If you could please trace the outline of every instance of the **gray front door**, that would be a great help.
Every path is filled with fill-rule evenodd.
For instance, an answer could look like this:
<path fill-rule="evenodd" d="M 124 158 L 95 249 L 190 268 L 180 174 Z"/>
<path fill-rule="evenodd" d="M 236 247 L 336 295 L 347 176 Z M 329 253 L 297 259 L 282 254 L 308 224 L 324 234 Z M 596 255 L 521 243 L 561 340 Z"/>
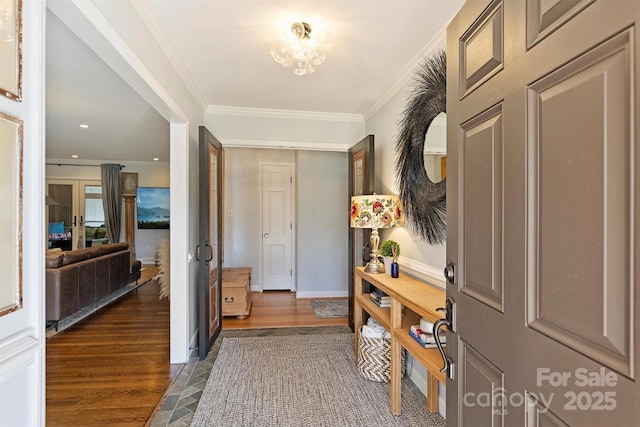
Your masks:
<path fill-rule="evenodd" d="M 446 292 L 456 303 L 455 332 L 449 333 L 447 351 L 454 367 L 447 383 L 447 426 L 630 426 L 640 425 L 638 370 L 638 317 L 633 306 L 638 294 L 640 241 L 638 152 L 635 141 L 640 134 L 637 118 L 639 90 L 640 2 L 636 0 L 468 0 L 448 28 L 447 63 L 448 180 L 447 195 L 447 258 L 456 273 Z"/>

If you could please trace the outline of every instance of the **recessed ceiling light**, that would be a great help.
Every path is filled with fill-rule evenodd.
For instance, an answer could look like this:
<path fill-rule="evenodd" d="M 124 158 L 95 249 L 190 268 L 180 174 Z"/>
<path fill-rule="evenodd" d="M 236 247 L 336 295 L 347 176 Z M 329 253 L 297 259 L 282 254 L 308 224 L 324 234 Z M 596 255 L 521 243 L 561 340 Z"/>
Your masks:
<path fill-rule="evenodd" d="M 75 154 L 71 156 L 72 158 L 77 159 L 78 157 L 78 155 L 75 155 Z"/>
<path fill-rule="evenodd" d="M 89 125 L 85 124 L 80 124 L 79 126 L 82 128 L 89 128 Z"/>
<path fill-rule="evenodd" d="M 158 161 L 161 160 L 157 157 L 154 157 L 153 160 L 154 161 Z"/>

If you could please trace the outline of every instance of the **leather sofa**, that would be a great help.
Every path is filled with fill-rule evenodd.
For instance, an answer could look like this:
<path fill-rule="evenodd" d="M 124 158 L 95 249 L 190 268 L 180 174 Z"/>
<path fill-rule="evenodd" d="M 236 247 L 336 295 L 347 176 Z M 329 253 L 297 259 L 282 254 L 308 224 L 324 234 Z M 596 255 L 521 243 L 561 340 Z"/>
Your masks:
<path fill-rule="evenodd" d="M 46 319 L 49 324 L 53 323 L 56 327 L 59 320 L 100 299 L 112 293 L 123 286 L 140 278 L 141 262 L 136 260 L 132 263 L 130 259 L 130 252 L 128 243 L 113 243 L 77 250 L 48 253 L 46 259 Z"/>

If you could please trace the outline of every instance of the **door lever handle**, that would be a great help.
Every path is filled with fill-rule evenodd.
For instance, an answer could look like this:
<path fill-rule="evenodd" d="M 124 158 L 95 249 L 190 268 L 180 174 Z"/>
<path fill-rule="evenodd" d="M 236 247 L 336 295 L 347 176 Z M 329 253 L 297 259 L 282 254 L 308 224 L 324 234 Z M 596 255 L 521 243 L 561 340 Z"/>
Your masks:
<path fill-rule="evenodd" d="M 453 379 L 453 372 L 452 370 L 453 364 L 450 358 L 446 354 L 444 350 L 443 346 L 440 340 L 439 331 L 442 326 L 446 326 L 448 329 L 451 325 L 451 322 L 447 319 L 440 319 L 433 325 L 433 334 L 436 344 L 445 365 L 440 369 L 440 372 L 446 372 L 449 378 Z"/>

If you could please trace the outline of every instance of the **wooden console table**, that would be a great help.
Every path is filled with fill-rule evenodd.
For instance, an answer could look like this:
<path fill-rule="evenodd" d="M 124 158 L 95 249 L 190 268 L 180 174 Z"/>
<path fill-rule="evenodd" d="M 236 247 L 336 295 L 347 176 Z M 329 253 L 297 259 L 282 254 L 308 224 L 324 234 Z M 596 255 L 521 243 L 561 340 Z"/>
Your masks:
<path fill-rule="evenodd" d="M 435 309 L 445 307 L 446 295 L 444 291 L 402 274 L 395 279 L 385 274 L 372 274 L 364 272 L 364 267 L 356 267 L 354 274 L 354 318 L 356 358 L 358 354 L 358 337 L 364 320 L 364 311 L 374 318 L 391 333 L 391 364 L 390 409 L 392 414 L 401 415 L 401 352 L 402 346 L 419 362 L 427 369 L 427 410 L 431 413 L 438 413 L 438 382 L 446 384 L 446 375 L 438 371 L 443 367 L 443 360 L 437 348 L 425 349 L 415 342 L 408 332 L 411 325 L 419 324 L 421 317 L 434 323 L 445 315 Z M 380 308 L 369 299 L 370 284 L 391 296 L 391 308 Z"/>

